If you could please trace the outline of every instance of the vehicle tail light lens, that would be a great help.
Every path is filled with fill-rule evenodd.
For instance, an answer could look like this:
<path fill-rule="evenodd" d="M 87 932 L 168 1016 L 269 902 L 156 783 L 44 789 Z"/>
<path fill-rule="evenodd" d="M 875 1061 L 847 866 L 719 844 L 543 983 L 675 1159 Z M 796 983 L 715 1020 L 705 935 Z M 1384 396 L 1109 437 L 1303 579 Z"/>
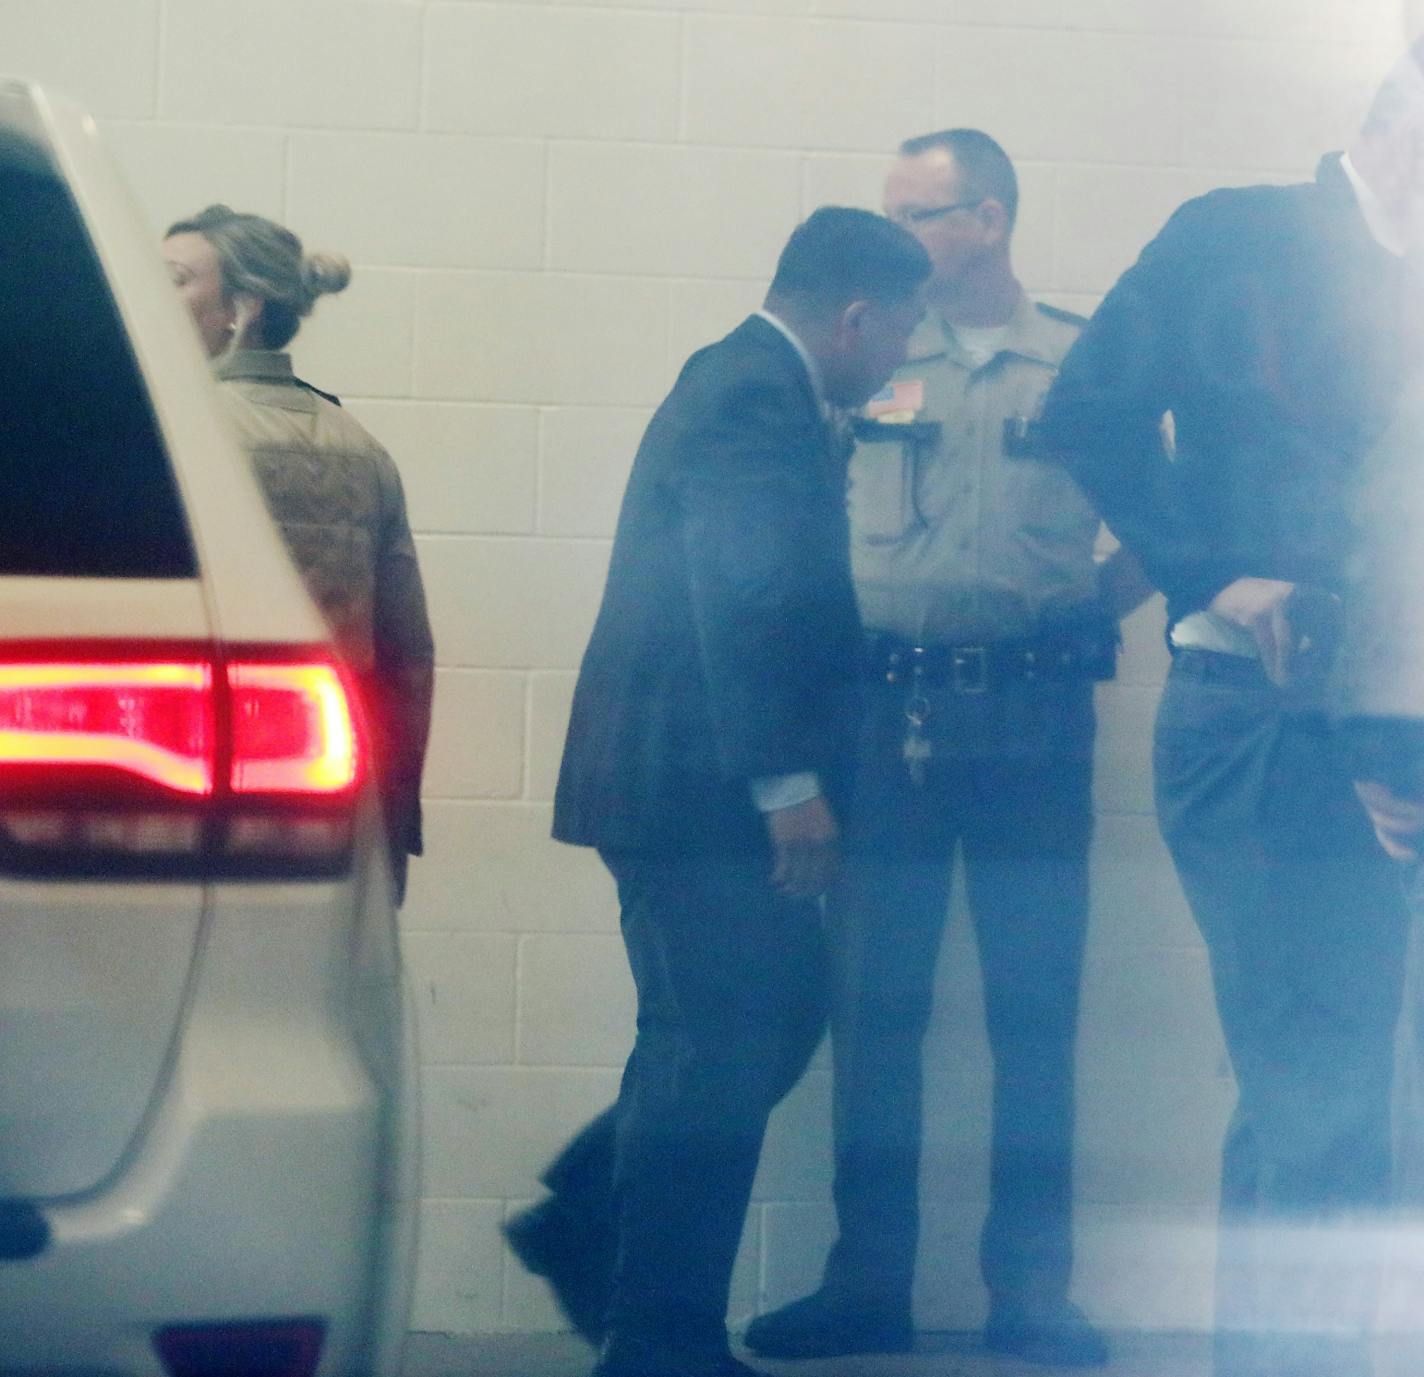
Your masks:
<path fill-rule="evenodd" d="M 155 1332 L 153 1343 L 168 1377 L 312 1377 L 319 1365 L 326 1325 L 316 1318 L 171 1326 Z"/>
<path fill-rule="evenodd" d="M 0 664 L 0 764 L 37 768 L 74 765 L 119 769 L 182 794 L 209 795 L 213 788 L 212 668 L 208 663 L 167 663 L 141 664 L 106 663 Z"/>
<path fill-rule="evenodd" d="M 169 649 L 137 660 L 97 651 L 91 656 L 0 655 L 0 865 L 43 871 L 122 867 L 145 874 L 164 866 L 226 865 L 232 869 L 328 872 L 346 861 L 353 836 L 353 809 L 366 775 L 368 750 L 357 693 L 348 675 L 323 651 L 194 647 Z"/>
<path fill-rule="evenodd" d="M 358 763 L 357 737 L 352 705 L 336 668 L 330 664 L 298 665 L 236 663 L 227 667 L 232 713 L 232 788 L 235 793 L 269 792 L 305 795 L 328 795 L 346 791 L 356 783 Z"/>

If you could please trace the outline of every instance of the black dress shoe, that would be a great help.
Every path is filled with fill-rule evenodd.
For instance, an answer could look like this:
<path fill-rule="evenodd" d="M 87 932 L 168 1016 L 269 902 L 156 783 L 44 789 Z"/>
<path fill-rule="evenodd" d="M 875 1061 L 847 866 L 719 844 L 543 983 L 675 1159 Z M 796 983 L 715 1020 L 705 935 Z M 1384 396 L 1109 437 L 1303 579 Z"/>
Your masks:
<path fill-rule="evenodd" d="M 601 1361 L 593 1369 L 589 1377 L 766 1377 L 765 1372 L 753 1368 L 729 1356 L 713 1368 L 699 1363 L 690 1367 L 682 1360 L 674 1357 L 663 1360 L 653 1367 L 642 1365 L 629 1367 L 622 1364 L 608 1365 Z"/>
<path fill-rule="evenodd" d="M 824 1291 L 818 1291 L 753 1320 L 744 1337 L 747 1348 L 764 1357 L 787 1359 L 828 1358 L 855 1354 L 908 1352 L 914 1348 L 914 1330 L 908 1312 L 892 1315 L 831 1299 Z"/>
<path fill-rule="evenodd" d="M 597 1348 L 605 1337 L 615 1249 L 612 1233 L 596 1229 L 572 1212 L 553 1196 L 524 1210 L 505 1221 L 501 1229 L 512 1251 L 528 1272 L 546 1279 L 565 1318 L 586 1342 Z"/>
<path fill-rule="evenodd" d="M 1014 1355 L 1032 1363 L 1056 1367 L 1100 1367 L 1108 1363 L 1109 1351 L 1103 1335 L 1093 1327 L 1079 1308 L 1065 1299 L 1049 1301 L 1015 1299 L 992 1302 L 984 1336 L 985 1346 L 992 1351 Z"/>

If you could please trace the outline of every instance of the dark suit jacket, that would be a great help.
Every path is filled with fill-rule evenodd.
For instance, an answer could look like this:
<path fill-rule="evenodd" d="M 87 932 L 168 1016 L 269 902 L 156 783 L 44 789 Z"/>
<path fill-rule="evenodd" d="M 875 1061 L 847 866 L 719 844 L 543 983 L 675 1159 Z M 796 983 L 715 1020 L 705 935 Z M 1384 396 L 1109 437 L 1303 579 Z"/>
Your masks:
<path fill-rule="evenodd" d="M 787 339 L 755 315 L 724 339 L 692 356 L 648 427 L 634 463 L 619 520 L 603 602 L 579 675 L 555 802 L 554 837 L 603 849 L 746 850 L 766 847 L 765 828 L 748 795 L 751 777 L 817 771 L 834 807 L 848 777 L 859 694 L 860 631 L 850 574 L 845 496 L 845 462 L 820 414 L 804 366 Z"/>
<path fill-rule="evenodd" d="M 1122 541 L 1140 556 L 1151 579 L 1166 593 L 1172 621 L 1206 606 L 1217 592 L 1242 575 L 1275 578 L 1340 591 L 1350 542 L 1352 489 L 1364 458 L 1390 420 L 1410 350 L 1406 270 L 1372 239 L 1338 155 L 1330 155 L 1311 184 L 1223 189 L 1184 204 L 1110 292 L 1064 362 L 1043 411 L 1043 439 L 1064 461 Z M 1168 410 L 1175 419 L 1176 457 L 1165 453 L 1158 426 Z"/>

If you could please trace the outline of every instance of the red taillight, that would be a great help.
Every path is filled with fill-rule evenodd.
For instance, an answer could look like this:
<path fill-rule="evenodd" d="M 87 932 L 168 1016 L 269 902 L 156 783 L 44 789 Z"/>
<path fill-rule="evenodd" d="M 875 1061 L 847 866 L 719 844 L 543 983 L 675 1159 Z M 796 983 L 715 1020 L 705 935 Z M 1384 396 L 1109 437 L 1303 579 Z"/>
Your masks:
<path fill-rule="evenodd" d="M 153 1344 L 169 1377 L 311 1377 L 318 1367 L 325 1334 L 325 1322 L 315 1319 L 242 1322 L 221 1322 L 166 1327 L 154 1333 Z"/>
<path fill-rule="evenodd" d="M 39 858 L 40 869 L 92 863 L 96 857 L 125 857 L 144 868 L 168 860 L 218 860 L 248 870 L 267 861 L 298 871 L 315 866 L 324 873 L 350 849 L 351 808 L 366 771 L 366 748 L 355 691 L 335 662 L 309 651 L 231 650 L 224 656 L 207 647 L 169 648 L 169 653 L 128 660 L 97 648 L 92 658 L 0 657 L 0 862 Z"/>
<path fill-rule="evenodd" d="M 213 671 L 208 663 L 0 663 L 0 765 L 108 767 L 121 770 L 181 794 L 206 795 L 213 793 Z"/>
<path fill-rule="evenodd" d="M 232 746 L 231 786 L 236 794 L 257 792 L 326 795 L 347 791 L 356 783 L 359 760 L 354 716 L 347 692 L 335 668 L 328 664 L 234 663 L 226 667 L 231 696 Z"/>

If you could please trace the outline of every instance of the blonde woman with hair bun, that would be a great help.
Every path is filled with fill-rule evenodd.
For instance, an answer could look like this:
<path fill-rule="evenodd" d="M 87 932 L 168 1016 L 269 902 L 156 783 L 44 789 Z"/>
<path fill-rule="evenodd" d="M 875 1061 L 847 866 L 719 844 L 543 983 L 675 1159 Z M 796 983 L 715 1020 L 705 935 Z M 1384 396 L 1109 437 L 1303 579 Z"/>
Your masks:
<path fill-rule="evenodd" d="M 286 348 L 320 296 L 342 292 L 352 277 L 348 260 L 333 253 L 304 253 L 300 238 L 263 216 L 239 213 L 219 203 L 169 227 L 162 248 L 169 273 L 193 319 L 268 505 L 313 598 L 330 623 L 337 644 L 362 681 L 375 740 L 397 895 L 403 897 L 408 855 L 421 853 L 419 790 L 430 721 L 434 655 L 424 594 L 398 470 L 382 446 L 331 397 L 296 378 Z"/>

